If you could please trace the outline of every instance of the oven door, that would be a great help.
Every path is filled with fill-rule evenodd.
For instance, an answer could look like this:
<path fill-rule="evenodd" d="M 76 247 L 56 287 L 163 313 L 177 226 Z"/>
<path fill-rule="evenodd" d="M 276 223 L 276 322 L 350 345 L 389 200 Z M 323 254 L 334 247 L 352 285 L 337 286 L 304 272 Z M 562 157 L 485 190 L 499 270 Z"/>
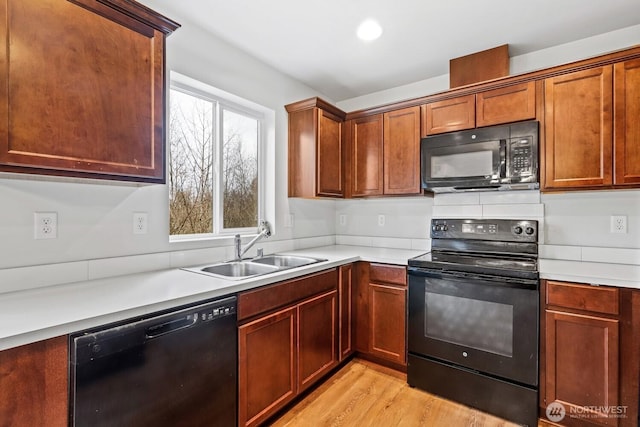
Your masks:
<path fill-rule="evenodd" d="M 538 385 L 538 327 L 539 293 L 538 280 L 514 279 L 499 277 L 475 276 L 468 273 L 452 273 L 429 269 L 409 268 L 408 349 L 410 353 L 435 359 L 506 379 L 534 386 Z"/>

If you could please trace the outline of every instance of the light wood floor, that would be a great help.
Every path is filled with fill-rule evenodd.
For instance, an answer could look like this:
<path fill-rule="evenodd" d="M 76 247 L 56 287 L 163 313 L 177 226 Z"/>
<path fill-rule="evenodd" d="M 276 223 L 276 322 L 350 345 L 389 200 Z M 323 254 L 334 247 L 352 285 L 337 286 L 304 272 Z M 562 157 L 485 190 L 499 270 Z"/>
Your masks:
<path fill-rule="evenodd" d="M 438 397 L 408 386 L 405 374 L 358 359 L 348 363 L 337 373 L 272 424 L 277 427 L 367 426 L 386 427 L 396 426 L 411 427 L 415 426 L 444 427 L 464 426 L 475 427 L 509 427 L 517 425 L 479 411 Z"/>

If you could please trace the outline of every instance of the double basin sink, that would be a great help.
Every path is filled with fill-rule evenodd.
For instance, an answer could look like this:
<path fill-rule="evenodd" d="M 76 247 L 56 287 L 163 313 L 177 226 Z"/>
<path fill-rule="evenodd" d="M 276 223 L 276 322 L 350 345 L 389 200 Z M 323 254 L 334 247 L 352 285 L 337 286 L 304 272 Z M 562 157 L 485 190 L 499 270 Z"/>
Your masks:
<path fill-rule="evenodd" d="M 278 272 L 284 270 L 313 264 L 325 261 L 325 259 L 321 259 L 304 256 L 286 255 L 274 254 L 252 259 L 237 261 L 229 261 L 201 267 L 184 269 L 190 271 L 205 274 L 220 278 L 232 280 L 238 280 L 260 275 Z"/>

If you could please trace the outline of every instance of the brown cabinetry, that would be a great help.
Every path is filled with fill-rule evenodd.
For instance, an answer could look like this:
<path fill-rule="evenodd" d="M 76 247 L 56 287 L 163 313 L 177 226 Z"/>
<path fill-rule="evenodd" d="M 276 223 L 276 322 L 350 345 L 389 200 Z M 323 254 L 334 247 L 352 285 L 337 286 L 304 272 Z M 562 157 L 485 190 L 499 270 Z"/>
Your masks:
<path fill-rule="evenodd" d="M 465 95 L 467 96 L 458 97 L 426 104 L 422 106 L 422 136 L 426 136 L 448 132 L 470 129 L 475 128 L 475 95 Z"/>
<path fill-rule="evenodd" d="M 406 300 L 407 296 L 406 277 L 406 268 L 401 266 L 360 262 L 357 266 L 358 287 L 357 292 L 357 315 L 356 346 L 358 351 L 364 356 L 376 361 L 389 363 L 393 366 L 402 368 L 406 367 Z"/>
<path fill-rule="evenodd" d="M 344 181 L 343 122 L 346 114 L 333 106 L 318 98 L 314 98 L 287 105 L 286 109 L 289 114 L 288 142 L 289 158 L 289 172 L 288 193 L 289 197 L 313 198 L 318 197 L 344 197 Z"/>
<path fill-rule="evenodd" d="M 636 59 L 575 72 L 545 80 L 545 111 L 543 156 L 544 190 L 567 189 L 614 188 L 640 184 L 640 130 L 634 118 L 640 114 L 640 60 Z"/>
<path fill-rule="evenodd" d="M 7 426 L 55 426 L 66 427 L 68 423 L 68 349 L 67 338 L 63 336 L 7 350 L 0 352 L 0 425 Z"/>
<path fill-rule="evenodd" d="M 285 282 L 241 293 L 238 300 L 239 340 L 239 426 L 251 426 L 261 424 L 300 393 L 330 371 L 338 362 L 338 270 L 334 269 Z"/>
<path fill-rule="evenodd" d="M 633 330 L 637 331 L 638 321 L 633 301 L 637 299 L 637 295 L 633 296 L 631 291 L 608 287 L 595 287 L 581 284 L 550 281 L 544 281 L 545 310 L 542 321 L 541 348 L 541 417 L 545 416 L 546 406 L 554 402 L 562 404 L 566 412 L 566 419 L 560 423 L 568 425 L 634 425 L 637 416 L 638 380 L 621 374 L 625 372 L 638 376 L 637 343 L 633 344 Z M 624 417 L 619 417 L 618 409 L 624 407 Z"/>
<path fill-rule="evenodd" d="M 305 301 L 297 306 L 298 318 L 298 376 L 297 387 L 299 393 L 319 379 L 337 364 L 338 340 L 338 320 L 337 291 L 333 291 Z"/>
<path fill-rule="evenodd" d="M 475 94 L 458 97 L 426 104 L 422 106 L 422 137 L 426 136 L 455 131 L 532 119 L 536 118 L 536 93 L 535 82 L 531 81 L 512 85 L 496 89 L 479 92 Z"/>
<path fill-rule="evenodd" d="M 344 265 L 339 268 L 339 293 L 338 297 L 339 303 L 339 361 L 344 360 L 354 352 L 353 339 L 353 325 L 354 319 L 353 312 L 354 274 L 353 264 Z"/>
<path fill-rule="evenodd" d="M 154 182 L 163 183 L 165 179 L 164 134 L 164 60 L 165 36 L 177 28 L 177 24 L 134 2 L 79 0 L 6 0 L 0 10 L 0 46 L 0 104 L 0 171 Z"/>
<path fill-rule="evenodd" d="M 238 333 L 239 343 L 239 426 L 256 425 L 292 399 L 296 393 L 295 363 L 296 345 L 296 308 L 289 308 L 260 318 L 254 321 L 241 326 Z"/>
<path fill-rule="evenodd" d="M 637 59 L 615 64 L 614 69 L 614 98 L 615 102 L 614 111 L 614 129 L 615 133 L 614 148 L 614 185 L 640 184 L 640 128 L 638 121 L 640 114 L 640 59 Z"/>
<path fill-rule="evenodd" d="M 420 112 L 419 107 L 409 107 L 384 113 L 384 194 L 391 195 L 397 195 L 416 194 L 420 193 Z"/>
<path fill-rule="evenodd" d="M 412 107 L 350 120 L 346 123 L 349 129 L 350 161 L 350 176 L 351 186 L 348 194 L 353 197 L 387 195 L 407 195 L 420 193 L 420 112 L 419 107 Z"/>
<path fill-rule="evenodd" d="M 476 96 L 476 126 L 480 127 L 533 119 L 536 117 L 536 94 L 535 81 L 513 85 L 498 89 L 480 92 Z"/>
<path fill-rule="evenodd" d="M 351 179 L 350 196 L 355 197 L 382 195 L 384 191 L 383 183 L 384 175 L 384 151 L 383 114 L 377 114 L 347 121 L 349 133 Z"/>
<path fill-rule="evenodd" d="M 613 104 L 612 65 L 574 72 L 545 80 L 544 144 L 542 151 L 544 176 L 543 189 L 553 189 L 610 186 L 613 182 L 612 170 Z"/>

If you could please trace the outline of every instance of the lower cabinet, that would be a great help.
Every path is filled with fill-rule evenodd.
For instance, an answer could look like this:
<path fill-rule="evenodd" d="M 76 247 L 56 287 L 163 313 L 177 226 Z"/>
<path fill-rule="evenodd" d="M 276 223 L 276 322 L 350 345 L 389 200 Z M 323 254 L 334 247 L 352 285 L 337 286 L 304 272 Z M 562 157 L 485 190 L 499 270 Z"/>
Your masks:
<path fill-rule="evenodd" d="M 360 354 L 380 362 L 384 361 L 389 362 L 395 367 L 406 368 L 406 313 L 407 287 L 406 270 L 405 266 L 359 262 L 357 269 L 357 298 L 356 309 L 357 313 L 356 348 Z"/>
<path fill-rule="evenodd" d="M 66 336 L 62 336 L 6 350 L 0 352 L 0 426 L 68 426 L 68 342 Z"/>
<path fill-rule="evenodd" d="M 339 267 L 339 360 L 341 361 L 353 354 L 355 350 L 353 345 L 354 337 L 353 331 L 354 313 L 353 299 L 354 285 L 354 264 L 348 264 Z"/>
<path fill-rule="evenodd" d="M 297 335 L 298 345 L 297 391 L 301 392 L 320 378 L 337 364 L 338 327 L 337 298 L 337 290 L 332 292 L 307 300 L 297 306 L 298 324 Z"/>
<path fill-rule="evenodd" d="M 242 293 L 239 296 L 238 310 L 239 314 L 239 426 L 253 426 L 261 424 L 295 397 L 322 377 L 338 364 L 338 270 L 328 271 Z"/>
<path fill-rule="evenodd" d="M 637 425 L 638 407 L 638 339 L 633 339 L 638 333 L 638 309 L 632 305 L 640 302 L 638 295 L 627 289 L 551 281 L 544 281 L 545 311 L 542 317 L 540 398 L 541 402 L 541 419 L 546 417 L 548 404 L 565 409 L 563 420 L 551 419 L 563 425 L 595 425 L 614 426 Z"/>
<path fill-rule="evenodd" d="M 239 426 L 255 425 L 267 417 L 292 399 L 296 393 L 295 364 L 296 342 L 296 308 L 290 308 L 263 317 L 240 327 L 239 332 L 239 370 L 238 374 L 239 384 Z"/>

